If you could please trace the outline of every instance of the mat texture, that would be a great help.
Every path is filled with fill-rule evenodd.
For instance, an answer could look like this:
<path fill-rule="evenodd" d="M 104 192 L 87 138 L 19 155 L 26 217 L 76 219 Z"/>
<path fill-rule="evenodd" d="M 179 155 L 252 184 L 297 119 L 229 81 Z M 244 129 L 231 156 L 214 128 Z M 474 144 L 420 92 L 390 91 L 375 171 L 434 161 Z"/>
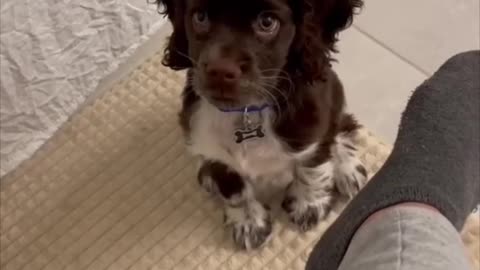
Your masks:
<path fill-rule="evenodd" d="M 174 73 L 161 65 L 161 54 L 156 54 L 92 104 L 76 115 L 31 159 L 1 180 L 1 268 L 5 270 L 16 269 L 157 269 L 161 270 L 174 269 L 273 269 L 302 269 L 312 246 L 338 214 L 334 213 L 314 231 L 304 234 L 292 230 L 281 213 L 275 224 L 274 238 L 264 249 L 247 253 L 235 250 L 228 233 L 222 227 L 222 212 L 216 203 L 196 186 L 194 162 L 184 149 L 180 130 L 177 124 L 178 96 L 184 80 L 182 73 Z M 365 129 L 356 137 L 362 157 L 371 175 L 376 172 L 389 154 L 390 147 L 381 143 Z M 475 236 L 467 235 L 468 241 L 479 246 Z M 479 224 L 472 224 L 474 232 Z"/>

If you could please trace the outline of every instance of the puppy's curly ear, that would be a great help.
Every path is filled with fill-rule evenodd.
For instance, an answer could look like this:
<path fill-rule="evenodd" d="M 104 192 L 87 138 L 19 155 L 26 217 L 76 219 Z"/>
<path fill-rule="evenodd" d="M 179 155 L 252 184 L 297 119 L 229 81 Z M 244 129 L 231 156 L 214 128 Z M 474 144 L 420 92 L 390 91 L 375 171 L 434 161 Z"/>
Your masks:
<path fill-rule="evenodd" d="M 289 4 L 293 14 L 293 18 L 297 28 L 297 32 L 293 43 L 291 46 L 288 58 L 287 68 L 291 76 L 295 77 L 302 81 L 309 83 L 313 82 L 324 77 L 324 71 L 330 59 L 330 51 L 327 44 L 326 45 L 321 35 L 321 21 L 316 10 L 319 0 L 306 0 L 302 1 L 294 0 L 290 0 Z"/>
<path fill-rule="evenodd" d="M 168 17 L 173 27 L 173 32 L 169 39 L 168 43 L 165 49 L 162 64 L 175 70 L 180 70 L 192 67 L 193 66 L 188 56 L 188 42 L 185 30 L 184 18 L 185 12 L 185 5 L 184 1 L 174 0 L 155 0 L 155 2 L 158 6 L 160 13 Z"/>
<path fill-rule="evenodd" d="M 357 13 L 357 11 L 363 7 L 363 0 L 331 0 L 321 1 L 313 0 L 314 2 L 315 13 L 319 15 L 319 18 L 323 21 L 319 22 L 322 27 L 322 37 L 325 43 L 329 46 L 332 51 L 335 51 L 334 43 L 337 41 L 337 36 L 339 32 L 350 26 L 353 20 L 353 16 Z"/>
<path fill-rule="evenodd" d="M 290 0 L 290 5 L 294 15 L 294 19 L 298 30 L 295 41 L 291 49 L 289 57 L 289 66 L 290 72 L 297 75 L 304 81 L 313 81 L 324 78 L 324 72 L 332 60 L 331 53 L 336 52 L 335 45 L 338 33 L 342 30 L 346 28 L 351 24 L 357 9 L 361 8 L 363 4 L 362 0 L 306 0 L 302 1 L 294 0 Z"/>

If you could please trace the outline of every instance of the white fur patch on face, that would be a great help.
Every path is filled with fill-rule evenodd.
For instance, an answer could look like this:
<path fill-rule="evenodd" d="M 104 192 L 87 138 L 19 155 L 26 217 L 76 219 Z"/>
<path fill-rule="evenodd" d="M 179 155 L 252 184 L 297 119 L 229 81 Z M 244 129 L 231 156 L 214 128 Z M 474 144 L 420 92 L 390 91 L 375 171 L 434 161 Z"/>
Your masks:
<path fill-rule="evenodd" d="M 367 173 L 365 167 L 357 156 L 357 151 L 352 141 L 348 135 L 342 133 L 337 136 L 335 145 L 333 145 L 331 149 L 335 165 L 334 172 L 335 176 L 334 177 L 339 192 L 352 199 L 365 184 L 367 180 Z"/>

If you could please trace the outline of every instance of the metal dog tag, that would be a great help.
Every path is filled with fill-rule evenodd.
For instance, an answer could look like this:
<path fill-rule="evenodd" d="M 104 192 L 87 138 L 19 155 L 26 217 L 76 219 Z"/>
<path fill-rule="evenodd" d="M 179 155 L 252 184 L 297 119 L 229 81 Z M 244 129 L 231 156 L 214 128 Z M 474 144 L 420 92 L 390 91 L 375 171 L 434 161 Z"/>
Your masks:
<path fill-rule="evenodd" d="M 263 127 L 260 125 L 253 129 L 246 128 L 237 130 L 235 133 L 236 138 L 235 142 L 238 144 L 239 144 L 247 140 L 250 140 L 256 138 L 261 138 L 265 137 L 265 133 L 263 131 Z"/>
<path fill-rule="evenodd" d="M 246 107 L 243 116 L 243 127 L 239 129 L 236 130 L 234 134 L 235 136 L 235 141 L 238 145 L 239 144 L 243 143 L 244 141 L 251 140 L 257 138 L 261 138 L 265 137 L 265 134 L 263 128 L 261 124 L 254 124 L 252 118 L 249 113 L 248 108 L 249 107 Z M 257 115 L 256 113 L 257 118 L 255 122 L 260 123 L 262 123 L 262 115 L 260 111 Z"/>

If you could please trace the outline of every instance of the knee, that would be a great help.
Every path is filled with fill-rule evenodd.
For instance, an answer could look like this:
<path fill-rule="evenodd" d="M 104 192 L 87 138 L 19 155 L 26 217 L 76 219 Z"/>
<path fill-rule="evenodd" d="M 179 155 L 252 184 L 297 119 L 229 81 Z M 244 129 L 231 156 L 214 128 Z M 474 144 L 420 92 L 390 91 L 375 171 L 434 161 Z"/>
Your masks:
<path fill-rule="evenodd" d="M 480 50 L 464 52 L 452 57 L 444 63 L 434 75 L 425 83 L 431 87 L 428 88 L 439 89 L 443 89 L 453 94 L 458 93 L 462 95 L 474 94 L 478 95 L 480 92 Z"/>

